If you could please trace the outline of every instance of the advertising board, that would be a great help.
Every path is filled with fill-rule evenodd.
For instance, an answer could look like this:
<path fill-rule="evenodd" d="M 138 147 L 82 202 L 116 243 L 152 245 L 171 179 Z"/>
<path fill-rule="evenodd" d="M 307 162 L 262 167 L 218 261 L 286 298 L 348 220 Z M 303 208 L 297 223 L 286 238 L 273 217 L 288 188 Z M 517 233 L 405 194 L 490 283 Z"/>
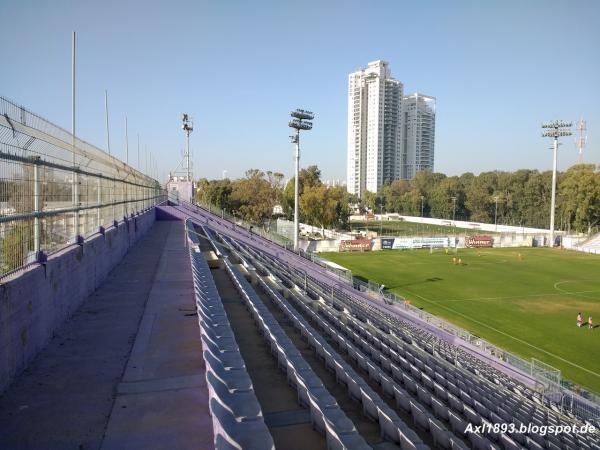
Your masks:
<path fill-rule="evenodd" d="M 372 246 L 372 241 L 367 239 L 357 239 L 355 240 L 341 240 L 339 250 L 340 252 L 349 251 L 370 251 Z"/>
<path fill-rule="evenodd" d="M 381 239 L 381 249 L 406 249 L 429 248 L 440 248 L 449 247 L 450 241 L 448 237 L 415 237 L 411 238 L 385 238 Z"/>
<path fill-rule="evenodd" d="M 381 249 L 385 250 L 389 250 L 393 249 L 393 247 L 395 239 L 393 238 L 382 238 L 381 241 Z"/>
<path fill-rule="evenodd" d="M 471 248 L 488 248 L 493 247 L 494 239 L 490 236 L 465 236 L 465 246 Z"/>

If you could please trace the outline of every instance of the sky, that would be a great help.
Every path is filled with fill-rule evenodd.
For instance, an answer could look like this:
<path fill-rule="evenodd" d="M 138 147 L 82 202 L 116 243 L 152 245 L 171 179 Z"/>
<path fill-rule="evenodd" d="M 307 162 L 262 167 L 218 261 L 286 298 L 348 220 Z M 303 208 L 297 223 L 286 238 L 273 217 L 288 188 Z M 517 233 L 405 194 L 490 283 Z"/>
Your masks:
<path fill-rule="evenodd" d="M 106 149 L 104 94 L 108 90 L 111 145 L 112 154 L 125 160 L 125 115 L 128 119 L 130 163 L 137 168 L 137 133 L 141 143 L 141 166 L 144 170 L 144 147 L 156 158 L 162 180 L 178 166 L 185 143 L 179 115 L 185 111 L 195 119 L 190 143 L 194 156 L 194 176 L 207 178 L 240 177 L 250 167 L 292 174 L 294 152 L 287 123 L 291 109 L 300 108 L 315 111 L 314 129 L 301 135 L 301 167 L 318 164 L 324 179 L 346 179 L 347 92 L 348 74 L 376 59 L 389 61 L 393 76 L 404 84 L 405 93 L 420 92 L 437 98 L 435 171 L 452 175 L 495 170 L 552 169 L 551 140 L 541 137 L 541 122 L 557 119 L 576 121 L 583 115 L 588 127 L 584 162 L 600 164 L 600 2 L 592 0 L 404 1 L 260 1 L 130 1 L 0 0 L 0 39 L 3 57 L 0 72 L 0 94 L 68 130 L 71 126 L 71 35 L 77 33 L 77 87 L 76 100 L 77 136 L 101 148 Z M 574 137 L 562 138 L 558 168 L 564 170 L 578 161 Z"/>

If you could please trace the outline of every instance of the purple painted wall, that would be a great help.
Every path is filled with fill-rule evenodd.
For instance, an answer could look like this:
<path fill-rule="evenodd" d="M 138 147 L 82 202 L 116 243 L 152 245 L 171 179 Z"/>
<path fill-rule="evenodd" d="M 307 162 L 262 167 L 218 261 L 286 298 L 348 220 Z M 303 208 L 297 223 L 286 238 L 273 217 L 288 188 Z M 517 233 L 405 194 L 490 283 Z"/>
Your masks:
<path fill-rule="evenodd" d="M 15 377 L 23 371 L 34 357 L 46 344 L 60 325 L 73 314 L 85 299 L 97 289 L 111 271 L 123 258 L 127 252 L 154 224 L 156 215 L 154 208 L 125 222 L 120 222 L 117 228 L 109 228 L 104 235 L 96 235 L 88 239 L 81 245 L 74 245 L 50 256 L 46 264 L 35 264 L 25 271 L 3 281 L 0 285 L 0 394 L 4 391 Z"/>

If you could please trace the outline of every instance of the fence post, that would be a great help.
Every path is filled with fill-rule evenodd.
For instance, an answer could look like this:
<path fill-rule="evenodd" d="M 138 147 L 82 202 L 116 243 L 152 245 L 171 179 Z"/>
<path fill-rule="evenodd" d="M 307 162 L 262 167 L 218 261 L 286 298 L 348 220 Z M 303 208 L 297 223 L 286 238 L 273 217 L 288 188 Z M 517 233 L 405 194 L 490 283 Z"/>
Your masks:
<path fill-rule="evenodd" d="M 101 179 L 102 178 L 98 177 L 97 188 L 97 202 L 98 206 L 97 211 L 97 227 L 99 228 L 102 226 L 101 221 Z"/>
<path fill-rule="evenodd" d="M 113 179 L 112 187 L 111 198 L 113 217 L 113 225 L 116 221 L 116 215 L 115 196 L 116 184 L 114 180 Z"/>
<path fill-rule="evenodd" d="M 38 257 L 40 250 L 41 231 L 40 226 L 40 219 L 37 214 L 40 212 L 40 188 L 39 165 L 40 157 L 35 157 L 33 161 L 34 195 L 34 211 L 36 214 L 34 218 L 34 251 L 36 255 L 36 259 Z"/>
<path fill-rule="evenodd" d="M 79 228 L 80 224 L 79 207 L 79 184 L 77 167 L 74 165 L 72 185 L 72 198 L 73 206 L 75 209 L 73 223 L 74 221 L 73 234 L 74 242 L 78 242 L 79 238 Z"/>

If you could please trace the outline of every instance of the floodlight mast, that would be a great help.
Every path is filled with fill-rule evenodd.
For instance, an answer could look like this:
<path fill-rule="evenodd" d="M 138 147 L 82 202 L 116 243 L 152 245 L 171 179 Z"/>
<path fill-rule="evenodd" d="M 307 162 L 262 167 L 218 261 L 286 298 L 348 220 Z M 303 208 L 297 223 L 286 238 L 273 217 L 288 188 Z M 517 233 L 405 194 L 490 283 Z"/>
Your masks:
<path fill-rule="evenodd" d="M 190 164 L 190 155 L 189 144 L 190 134 L 193 130 L 193 122 L 189 118 L 187 113 L 182 113 L 182 128 L 186 134 L 186 152 L 185 156 L 186 160 L 186 181 L 192 181 L 191 169 Z"/>
<path fill-rule="evenodd" d="M 573 123 L 559 120 L 555 120 L 555 121 L 542 124 L 542 129 L 550 129 L 542 133 L 542 137 L 549 137 L 553 138 L 553 163 L 552 186 L 550 221 L 550 247 L 554 247 L 554 232 L 555 210 L 556 184 L 557 160 L 558 138 L 564 136 L 569 136 L 573 133 L 569 130 Z"/>
<path fill-rule="evenodd" d="M 297 109 L 289 113 L 292 119 L 288 124 L 289 127 L 296 130 L 295 135 L 289 137 L 295 145 L 295 173 L 294 218 L 294 236 L 293 243 L 295 252 L 298 250 L 299 211 L 299 169 L 300 149 L 299 145 L 300 139 L 300 130 L 304 130 L 307 131 L 312 129 L 312 122 L 309 121 L 314 119 L 314 113 L 301 109 Z"/>

